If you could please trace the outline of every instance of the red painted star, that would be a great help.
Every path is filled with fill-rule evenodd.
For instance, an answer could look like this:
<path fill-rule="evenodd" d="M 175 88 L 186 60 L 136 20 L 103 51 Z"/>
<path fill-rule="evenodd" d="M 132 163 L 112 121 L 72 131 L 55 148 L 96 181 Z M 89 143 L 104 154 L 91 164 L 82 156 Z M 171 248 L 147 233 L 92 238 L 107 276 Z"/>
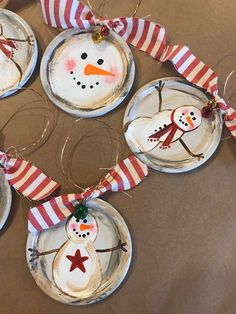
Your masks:
<path fill-rule="evenodd" d="M 84 256 L 82 257 L 79 249 L 77 249 L 75 255 L 73 256 L 68 255 L 66 256 L 72 263 L 70 268 L 70 272 L 72 272 L 74 269 L 79 268 L 84 274 L 86 271 L 86 270 L 83 263 L 87 260 L 88 260 L 89 257 L 88 256 Z"/>

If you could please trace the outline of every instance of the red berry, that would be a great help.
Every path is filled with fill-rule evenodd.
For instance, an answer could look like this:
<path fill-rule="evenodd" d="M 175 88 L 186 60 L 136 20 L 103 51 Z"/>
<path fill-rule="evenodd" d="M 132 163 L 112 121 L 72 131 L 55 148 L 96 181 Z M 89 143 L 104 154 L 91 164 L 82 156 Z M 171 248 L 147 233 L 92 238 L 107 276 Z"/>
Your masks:
<path fill-rule="evenodd" d="M 110 32 L 109 28 L 107 26 L 103 26 L 101 29 L 101 34 L 104 36 L 108 36 Z"/>
<path fill-rule="evenodd" d="M 206 118 L 207 118 L 211 116 L 213 112 L 213 108 L 208 106 L 204 106 L 201 110 L 202 116 Z"/>

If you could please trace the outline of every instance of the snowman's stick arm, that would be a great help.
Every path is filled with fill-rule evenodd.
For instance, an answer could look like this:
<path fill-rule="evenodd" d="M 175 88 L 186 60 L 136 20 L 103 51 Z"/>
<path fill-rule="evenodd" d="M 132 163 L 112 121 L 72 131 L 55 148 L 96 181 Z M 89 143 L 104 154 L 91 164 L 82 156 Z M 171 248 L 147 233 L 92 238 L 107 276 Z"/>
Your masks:
<path fill-rule="evenodd" d="M 96 252 L 101 253 L 111 252 L 116 250 L 120 249 L 125 252 L 128 252 L 126 248 L 123 247 L 126 246 L 126 243 L 122 243 L 121 240 L 119 240 L 118 245 L 112 248 L 104 249 L 96 249 Z"/>
<path fill-rule="evenodd" d="M 159 86 L 157 87 L 156 85 L 155 87 L 158 92 L 159 96 L 159 107 L 158 112 L 160 112 L 162 108 L 162 90 L 164 86 L 164 82 L 162 85 L 162 81 L 159 81 Z"/>
<path fill-rule="evenodd" d="M 18 42 L 28 42 L 30 46 L 31 45 L 32 46 L 34 42 L 32 35 L 28 36 L 26 39 L 22 39 L 10 38 L 5 38 L 8 40 Z"/>
<path fill-rule="evenodd" d="M 47 255 L 58 252 L 59 251 L 59 247 L 58 249 L 53 249 L 48 251 L 42 252 L 40 252 L 36 249 L 29 248 L 28 250 L 31 252 L 33 252 L 29 255 L 33 258 L 29 261 L 32 262 L 38 258 L 39 257 L 45 255 Z"/>
<path fill-rule="evenodd" d="M 191 151 L 183 140 L 180 138 L 179 140 L 182 145 L 186 151 L 187 151 L 189 155 L 193 157 L 197 157 L 199 161 L 201 158 L 204 158 L 203 153 L 197 154 L 192 153 Z"/>

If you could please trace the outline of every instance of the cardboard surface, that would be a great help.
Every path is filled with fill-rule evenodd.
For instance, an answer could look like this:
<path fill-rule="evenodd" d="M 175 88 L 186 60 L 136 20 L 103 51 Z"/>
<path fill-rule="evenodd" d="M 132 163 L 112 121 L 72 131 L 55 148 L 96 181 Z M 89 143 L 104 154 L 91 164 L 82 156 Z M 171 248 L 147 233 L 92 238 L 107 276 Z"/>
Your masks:
<path fill-rule="evenodd" d="M 24 313 L 44 314 L 48 313 L 67 314 L 79 313 L 88 314 L 110 313 L 161 314 L 229 314 L 236 312 L 236 252 L 235 248 L 236 236 L 236 216 L 235 171 L 236 143 L 231 139 L 223 140 L 216 153 L 206 165 L 190 173 L 178 175 L 169 175 L 151 170 L 145 181 L 130 193 L 132 199 L 121 193 L 108 193 L 102 198 L 114 206 L 124 217 L 131 231 L 134 255 L 129 275 L 118 291 L 102 302 L 86 307 L 75 307 L 63 305 L 52 300 L 38 288 L 28 270 L 25 258 L 25 244 L 27 236 L 27 214 L 30 202 L 13 192 L 13 203 L 11 213 L 7 223 L 0 236 L 0 274 L 1 278 L 0 301 L 0 310 L 1 314 Z M 192 0 L 144 0 L 138 12 L 139 18 L 151 13 L 151 19 L 165 26 L 169 43 L 183 43 L 191 48 L 197 56 L 215 69 L 219 76 L 221 92 L 223 82 L 236 65 L 235 16 L 236 5 L 234 1 Z M 23 155 L 61 183 L 60 193 L 78 191 L 63 176 L 58 165 L 61 149 L 75 119 L 57 108 L 51 103 L 44 104 L 38 95 L 29 90 L 24 90 L 1 101 L 0 129 L 16 110 L 27 103 L 26 109 L 15 117 L 1 133 L 1 148 L 6 149 L 10 146 L 22 147 L 35 141 L 45 126 L 45 114 L 57 119 L 56 127 L 47 142 L 37 150 Z M 95 120 L 86 120 L 76 125 L 71 135 L 72 146 L 82 138 L 71 163 L 73 175 L 80 185 L 86 186 L 97 183 L 103 172 L 98 168 L 111 166 L 115 161 L 115 135 L 111 132 L 109 136 L 106 127 Z M 22 16 L 32 27 L 39 42 L 40 55 L 37 69 L 27 85 L 45 96 L 41 86 L 39 75 L 39 64 L 43 51 L 58 32 L 44 25 L 37 1 L 24 0 L 11 0 L 7 7 Z M 162 65 L 143 53 L 133 49 L 137 67 L 137 73 L 134 87 L 131 94 L 144 84 L 156 78 L 177 76 L 170 64 Z M 129 151 L 122 134 L 122 121 L 127 102 L 99 119 L 110 124 L 120 135 L 120 160 L 128 156 Z M 103 14 L 109 17 L 131 15 L 137 1 L 131 1 L 109 1 Z M 232 97 L 232 105 L 236 99 L 235 89 L 236 75 L 229 82 L 226 98 Z M 40 109 L 43 105 L 47 110 Z"/>

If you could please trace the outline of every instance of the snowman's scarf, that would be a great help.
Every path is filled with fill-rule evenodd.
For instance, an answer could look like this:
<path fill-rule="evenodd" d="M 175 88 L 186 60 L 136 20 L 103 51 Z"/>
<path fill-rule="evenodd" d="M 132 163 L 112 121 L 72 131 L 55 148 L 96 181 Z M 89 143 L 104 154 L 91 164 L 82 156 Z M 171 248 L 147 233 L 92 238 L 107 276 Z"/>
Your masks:
<path fill-rule="evenodd" d="M 30 209 L 28 216 L 28 228 L 29 232 L 34 232 L 43 230 L 51 227 L 66 219 L 68 217 L 75 211 L 75 205 L 84 200 L 91 198 L 96 198 L 108 191 L 122 191 L 131 189 L 138 185 L 145 177 L 148 173 L 148 167 L 140 161 L 139 161 L 133 154 L 109 170 L 108 174 L 103 178 L 97 186 L 87 188 L 83 193 L 63 195 L 56 197 L 36 207 Z"/>
<path fill-rule="evenodd" d="M 169 133 L 166 139 L 163 141 L 162 146 L 165 147 L 169 146 L 174 137 L 177 130 L 182 130 L 180 131 L 185 132 L 175 123 L 173 122 L 166 127 L 161 130 L 158 131 L 148 137 L 148 140 L 152 141 L 154 139 L 158 140 L 164 135 L 169 132 Z"/>
<path fill-rule="evenodd" d="M 12 58 L 12 49 L 16 49 L 17 48 L 13 41 L 12 40 L 8 40 L 1 38 L 0 39 L 0 51 L 1 51 L 7 56 L 5 57 Z"/>
<path fill-rule="evenodd" d="M 9 183 L 14 189 L 22 194 L 31 200 L 40 200 L 45 198 L 51 194 L 59 187 L 58 183 L 54 182 L 51 178 L 47 177 L 41 170 L 33 165 L 29 162 L 25 160 L 19 158 L 15 158 L 3 152 L 0 152 L 0 166 L 3 170 L 6 178 Z"/>
<path fill-rule="evenodd" d="M 113 30 L 122 37 L 124 41 L 138 49 L 143 51 L 161 62 L 168 61 L 172 62 L 176 70 L 190 82 L 208 91 L 214 98 L 218 107 L 222 110 L 225 115 L 225 123 L 236 141 L 236 112 L 218 95 L 217 76 L 215 72 L 194 56 L 188 47 L 182 45 L 166 46 L 166 36 L 164 27 L 153 22 L 133 17 L 117 18 L 108 20 L 104 19 L 96 19 L 92 11 L 80 1 L 74 0 L 40 0 L 45 21 L 50 26 L 67 29 L 68 28 L 74 28 L 85 29 L 95 25 L 104 25 Z"/>

